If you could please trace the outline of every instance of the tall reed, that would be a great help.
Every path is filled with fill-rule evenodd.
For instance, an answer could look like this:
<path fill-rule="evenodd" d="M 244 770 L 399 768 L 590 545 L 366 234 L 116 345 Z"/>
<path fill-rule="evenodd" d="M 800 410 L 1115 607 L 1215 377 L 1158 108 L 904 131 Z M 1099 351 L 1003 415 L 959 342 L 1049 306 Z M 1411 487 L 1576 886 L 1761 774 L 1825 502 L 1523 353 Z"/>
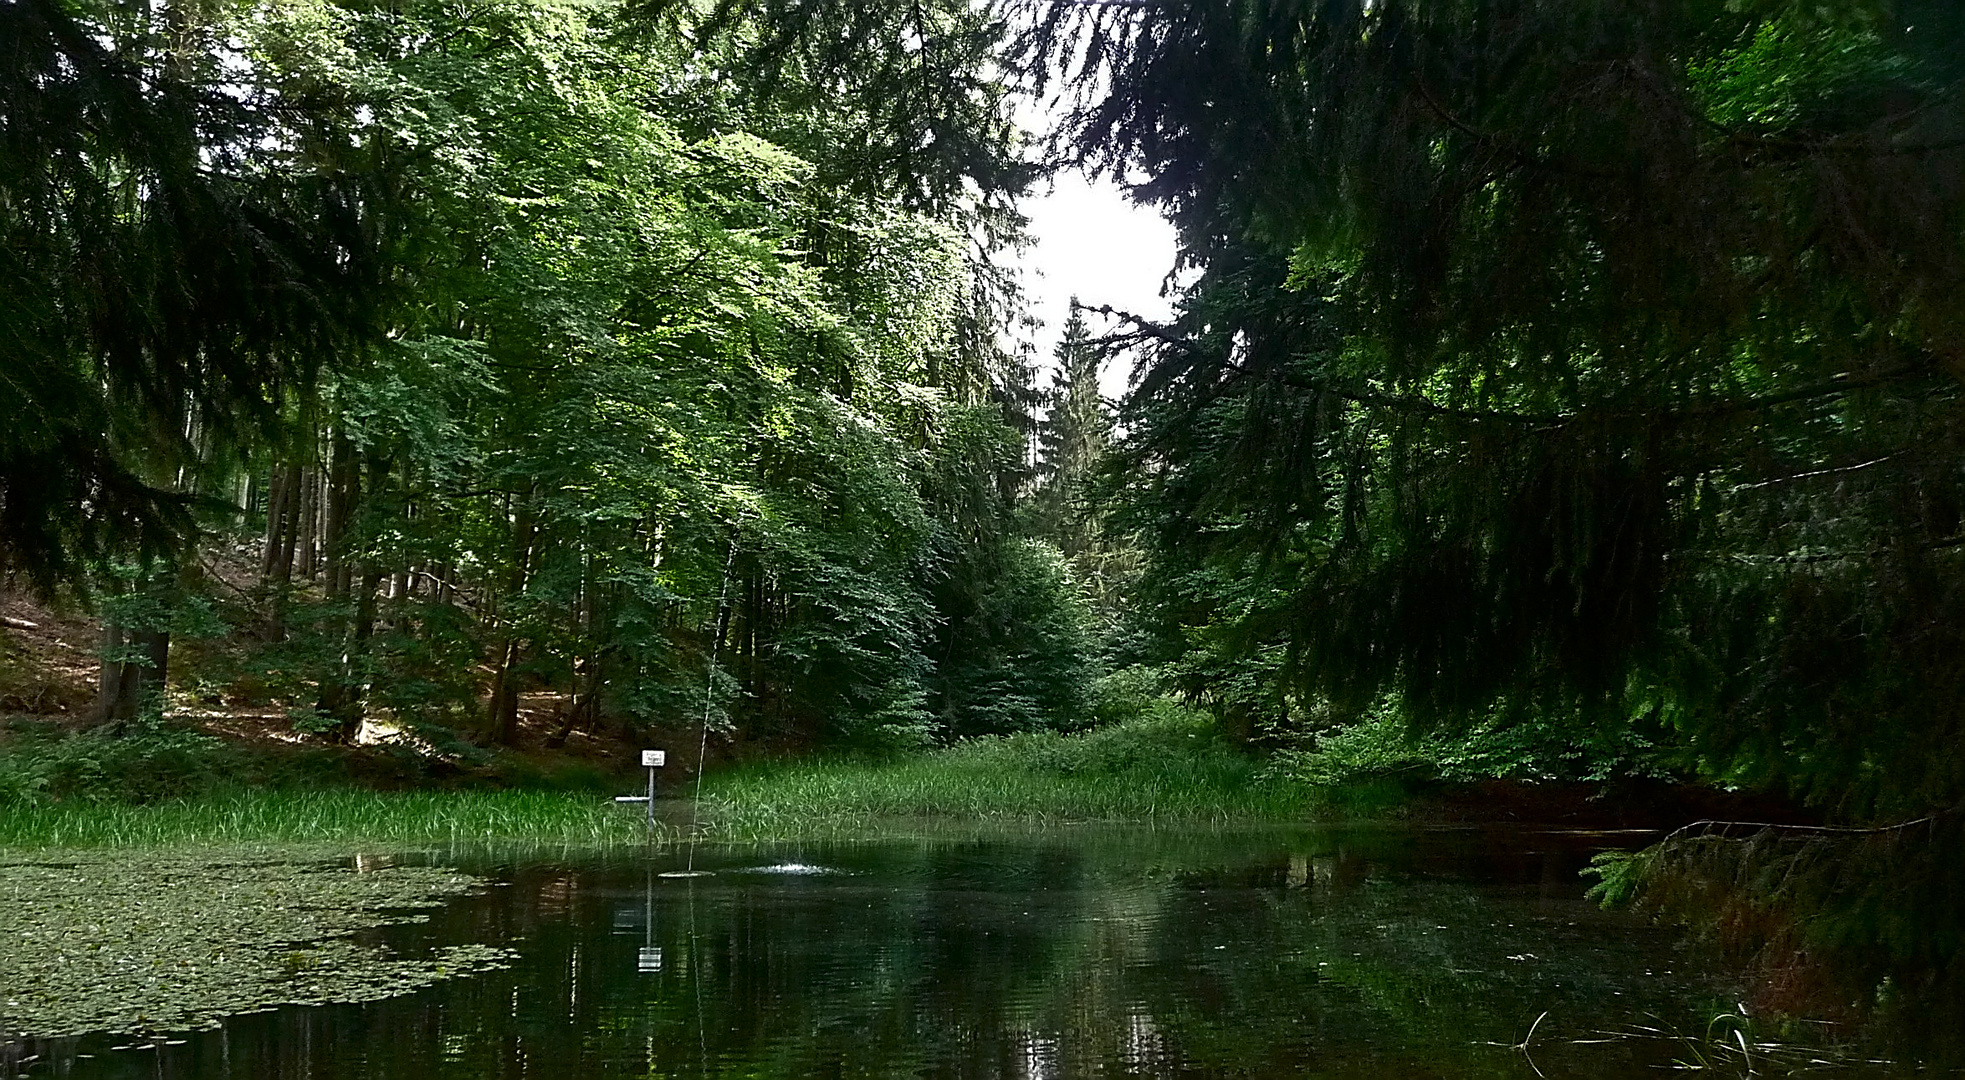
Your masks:
<path fill-rule="evenodd" d="M 626 810 L 592 794 L 527 791 L 462 791 L 395 793 L 342 789 L 243 791 L 141 805 L 72 801 L 56 804 L 0 804 L 0 848 L 134 847 L 188 844 L 311 843 L 472 844 L 520 843 L 577 846 L 605 846 L 670 841 L 680 834 L 674 826 L 658 820 L 652 837 L 640 812 Z"/>
<path fill-rule="evenodd" d="M 885 761 L 803 760 L 748 766 L 707 777 L 702 812 L 717 834 L 737 839 L 849 832 L 895 818 L 931 818 L 1012 823 L 1112 822 L 1217 823 L 1295 819 L 1304 815 L 1312 793 L 1305 786 L 1265 774 L 1258 761 L 1221 743 L 1209 725 L 1187 713 L 1172 711 L 1078 736 L 1041 732 L 971 740 L 937 752 Z"/>

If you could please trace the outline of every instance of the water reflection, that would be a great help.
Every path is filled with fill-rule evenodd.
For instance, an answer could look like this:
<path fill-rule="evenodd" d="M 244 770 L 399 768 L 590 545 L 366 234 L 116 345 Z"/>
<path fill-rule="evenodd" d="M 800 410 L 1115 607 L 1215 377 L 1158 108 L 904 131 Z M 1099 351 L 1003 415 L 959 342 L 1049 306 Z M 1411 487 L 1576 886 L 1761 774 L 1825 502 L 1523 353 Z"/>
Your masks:
<path fill-rule="evenodd" d="M 262 1078 L 629 1077 L 660 1076 L 1209 1077 L 1648 1076 L 1686 1050 L 1674 1041 L 1601 1036 L 1643 1025 L 1695 1033 L 1730 1002 L 1728 986 L 1689 976 L 1670 935 L 1586 904 L 1577 871 L 1601 840 L 1583 836 L 1375 831 L 1207 835 L 1095 832 L 1017 839 L 957 839 L 701 851 L 695 859 L 714 876 L 664 879 L 666 860 L 478 866 L 509 884 L 383 939 L 407 954 L 462 940 L 512 944 L 522 955 L 514 969 L 441 985 L 395 1001 L 248 1016 L 157 1050 L 110 1052 L 104 1038 L 35 1044 L 26 1076 Z"/>

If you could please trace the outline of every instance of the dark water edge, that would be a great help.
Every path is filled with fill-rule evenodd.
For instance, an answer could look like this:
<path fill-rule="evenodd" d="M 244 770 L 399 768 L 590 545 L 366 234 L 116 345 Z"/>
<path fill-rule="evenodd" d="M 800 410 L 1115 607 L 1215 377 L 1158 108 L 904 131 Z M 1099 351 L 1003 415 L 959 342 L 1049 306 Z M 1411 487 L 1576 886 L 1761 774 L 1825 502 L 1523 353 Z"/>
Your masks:
<path fill-rule="evenodd" d="M 103 1078 L 796 1077 L 1415 1077 L 1654 1076 L 1674 1064 L 1737 1076 L 1827 1069 L 1835 1075 L 1897 1075 L 1910 1067 L 1875 1064 L 1836 1027 L 1738 1018 L 1741 984 L 1673 931 L 1588 903 L 1579 872 L 1596 850 L 1644 843 L 1651 835 L 1481 827 L 1168 831 L 1080 828 L 1040 834 L 700 848 L 693 863 L 713 876 L 673 878 L 690 854 L 552 860 L 465 856 L 450 860 L 499 884 L 448 906 L 427 924 L 374 931 L 365 939 L 411 957 L 463 941 L 516 948 L 516 964 L 383 1002 L 282 1009 L 229 1019 L 220 1029 L 149 1038 L 104 1035 L 28 1042 L 0 1050 L 0 1076 Z"/>

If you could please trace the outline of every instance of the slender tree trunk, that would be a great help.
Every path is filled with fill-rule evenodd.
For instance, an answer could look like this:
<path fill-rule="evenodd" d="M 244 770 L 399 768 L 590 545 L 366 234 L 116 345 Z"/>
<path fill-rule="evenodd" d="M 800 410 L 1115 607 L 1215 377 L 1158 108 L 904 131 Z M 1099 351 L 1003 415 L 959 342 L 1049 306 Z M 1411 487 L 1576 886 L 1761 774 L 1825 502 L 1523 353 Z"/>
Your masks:
<path fill-rule="evenodd" d="M 269 480 L 267 490 L 266 525 L 261 567 L 261 580 L 270 580 L 273 576 L 286 530 L 286 501 L 290 490 L 286 482 L 287 470 L 277 465 L 269 467 Z"/>
<path fill-rule="evenodd" d="M 262 561 L 262 579 L 271 589 L 268 635 L 274 641 L 284 640 L 286 633 L 285 621 L 299 526 L 302 475 L 298 464 L 275 465 L 269 469 L 266 540 Z"/>
<path fill-rule="evenodd" d="M 255 507 L 260 496 L 257 474 L 251 470 L 241 468 L 235 479 L 233 505 L 237 508 L 233 518 L 234 527 L 243 531 L 243 527 L 249 519 L 251 510 Z"/>
<path fill-rule="evenodd" d="M 736 557 L 736 545 L 733 537 L 719 587 L 717 607 L 713 618 L 713 629 L 708 656 L 710 685 L 706 685 L 706 693 L 712 692 L 717 657 L 730 627 L 734 606 L 728 589 Z M 704 765 L 700 755 L 696 763 L 699 772 Z M 709 704 L 706 700 L 705 709 L 705 720 Z"/>
<path fill-rule="evenodd" d="M 523 654 L 523 643 L 509 619 L 502 619 L 499 639 L 494 650 L 497 666 L 488 707 L 488 729 L 496 740 L 505 745 L 514 745 L 518 736 L 518 707 L 519 691 L 516 668 Z M 503 608 L 509 610 L 510 603 L 521 594 L 527 583 L 536 535 L 536 525 L 533 492 L 528 491 L 519 497 L 513 516 L 513 539 L 511 568 L 506 584 Z"/>
<path fill-rule="evenodd" d="M 326 594 L 331 605 L 348 613 L 341 617 L 341 653 L 322 682 L 317 710 L 332 722 L 331 735 L 338 743 L 352 740 L 362 720 L 364 652 L 374 623 L 374 592 L 380 573 L 365 567 L 357 574 L 358 560 L 353 557 L 354 540 L 353 517 L 362 493 L 362 479 L 353 445 L 339 432 L 334 439 L 326 496 Z"/>
<path fill-rule="evenodd" d="M 304 579 L 313 580 L 318 567 L 317 555 L 320 513 L 320 477 L 318 469 L 308 468 L 300 472 L 299 527 L 297 539 L 297 571 Z"/>
<path fill-rule="evenodd" d="M 598 633 L 600 603 L 593 567 L 593 543 L 590 535 L 584 538 L 581 585 L 576 613 L 576 640 L 581 643 L 581 654 L 574 659 L 572 684 L 560 726 L 546 742 L 548 748 L 560 747 L 575 729 L 592 729 L 597 716 L 597 704 L 605 646 Z"/>
<path fill-rule="evenodd" d="M 744 674 L 744 703 L 752 718 L 752 730 L 768 730 L 761 709 L 763 694 L 763 673 L 758 660 L 758 645 L 760 638 L 760 622 L 763 616 L 763 585 L 761 569 L 753 568 L 745 577 L 742 597 L 742 628 L 735 645 Z"/>
<path fill-rule="evenodd" d="M 291 585 L 302 517 L 301 505 L 305 476 L 299 464 L 289 464 L 283 471 L 281 478 L 283 497 L 281 505 L 281 526 L 279 547 L 273 568 L 274 579 L 283 589 Z"/>

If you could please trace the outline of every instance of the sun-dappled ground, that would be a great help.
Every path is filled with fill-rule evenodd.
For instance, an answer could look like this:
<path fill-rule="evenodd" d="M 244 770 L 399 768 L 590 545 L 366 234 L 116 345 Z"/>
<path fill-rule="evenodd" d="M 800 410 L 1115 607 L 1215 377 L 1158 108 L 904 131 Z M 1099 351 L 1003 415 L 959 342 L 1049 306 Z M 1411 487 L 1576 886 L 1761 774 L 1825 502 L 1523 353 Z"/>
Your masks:
<path fill-rule="evenodd" d="M 33 602 L 27 595 L 11 589 L 0 588 L 0 716 L 8 713 L 75 717 L 93 701 L 93 684 L 98 668 L 99 621 L 79 611 L 64 611 Z"/>
<path fill-rule="evenodd" d="M 608 787 L 634 775 L 643 742 L 691 752 L 671 752 L 669 776 L 693 770 L 694 732 L 654 731 L 637 740 L 610 723 L 568 724 L 566 693 L 531 691 L 520 694 L 516 736 L 502 746 L 467 726 L 429 731 L 384 709 L 370 709 L 349 745 L 337 745 L 306 724 L 310 701 L 270 693 L 249 679 L 206 677 L 219 652 L 240 643 L 188 640 L 173 650 L 173 678 L 164 710 L 173 730 L 208 736 L 258 763 L 242 773 L 228 769 L 235 779 L 264 780 L 272 773 L 332 774 L 366 787 L 449 786 L 479 784 Z M 72 602 L 52 604 L 0 583 L 0 754 L 91 730 L 99 675 L 102 628 L 100 617 Z M 227 563 L 211 570 L 213 581 L 240 574 Z M 198 794 L 196 786 L 174 794 Z"/>

